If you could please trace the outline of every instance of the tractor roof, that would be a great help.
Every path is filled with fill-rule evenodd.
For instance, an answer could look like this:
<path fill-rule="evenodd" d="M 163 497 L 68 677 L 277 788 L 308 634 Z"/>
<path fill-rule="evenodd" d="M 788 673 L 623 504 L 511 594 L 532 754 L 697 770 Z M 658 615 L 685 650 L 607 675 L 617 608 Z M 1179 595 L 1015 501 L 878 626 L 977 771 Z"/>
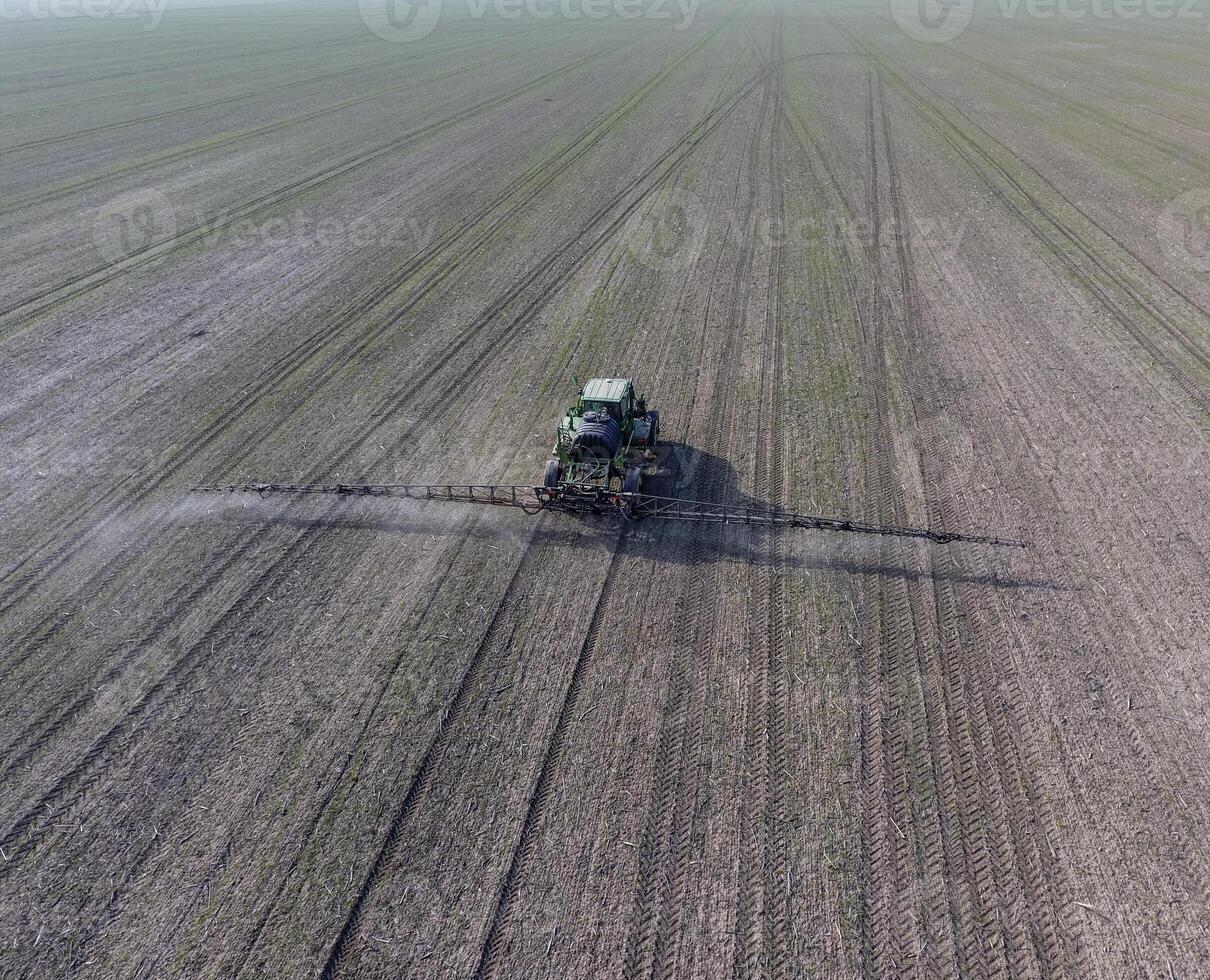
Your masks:
<path fill-rule="evenodd" d="M 589 400 L 608 402 L 616 402 L 621 400 L 632 383 L 630 379 L 610 378 L 594 378 L 585 383 L 582 390 L 582 397 Z"/>

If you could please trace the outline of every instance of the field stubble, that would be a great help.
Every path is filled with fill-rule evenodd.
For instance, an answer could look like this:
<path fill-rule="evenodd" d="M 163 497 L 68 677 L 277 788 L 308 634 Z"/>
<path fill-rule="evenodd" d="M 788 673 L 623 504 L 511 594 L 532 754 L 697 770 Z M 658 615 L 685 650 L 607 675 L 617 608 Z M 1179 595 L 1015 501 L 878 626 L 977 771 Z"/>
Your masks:
<path fill-rule="evenodd" d="M 1191 975 L 1207 953 L 1205 711 L 1207 290 L 1139 221 L 1201 166 L 1203 97 L 1186 86 L 1159 127 L 1145 123 L 1173 41 L 1162 24 L 1057 23 L 1043 46 L 1033 24 L 994 23 L 943 48 L 909 42 L 879 6 L 705 5 L 684 32 L 639 22 L 503 24 L 457 20 L 405 51 L 371 41 L 351 14 L 307 9 L 282 23 L 261 10 L 189 13 L 135 51 L 111 24 L 39 26 L 44 55 L 5 64 L 5 170 L 4 445 L 3 693 L 0 899 L 13 971 L 141 975 L 687 976 L 748 975 Z M 849 539 L 584 523 L 379 502 L 183 501 L 189 483 L 249 479 L 527 482 L 537 471 L 570 377 L 634 374 L 662 414 L 686 496 L 747 499 L 889 522 L 1023 530 L 1035 546 L 1022 556 Z M 150 187 L 172 210 L 140 247 L 115 256 L 90 237 L 96 210 Z M 316 239 L 306 230 L 385 218 L 408 233 Z M 133 105 L 103 97 L 133 78 L 173 80 Z M 1105 82 L 1092 91 L 1058 91 L 1068 75 Z M 1105 57 L 1131 66 L 1110 83 Z"/>

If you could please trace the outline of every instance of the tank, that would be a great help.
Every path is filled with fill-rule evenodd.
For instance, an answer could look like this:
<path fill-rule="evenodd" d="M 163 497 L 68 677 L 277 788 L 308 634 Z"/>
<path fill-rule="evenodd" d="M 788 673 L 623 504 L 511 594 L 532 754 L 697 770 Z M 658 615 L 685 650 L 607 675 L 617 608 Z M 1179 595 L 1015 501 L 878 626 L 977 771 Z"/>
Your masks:
<path fill-rule="evenodd" d="M 579 458 L 592 457 L 603 459 L 611 459 L 617 455 L 621 442 L 621 432 L 617 421 L 605 412 L 587 412 L 582 418 L 571 446 Z"/>

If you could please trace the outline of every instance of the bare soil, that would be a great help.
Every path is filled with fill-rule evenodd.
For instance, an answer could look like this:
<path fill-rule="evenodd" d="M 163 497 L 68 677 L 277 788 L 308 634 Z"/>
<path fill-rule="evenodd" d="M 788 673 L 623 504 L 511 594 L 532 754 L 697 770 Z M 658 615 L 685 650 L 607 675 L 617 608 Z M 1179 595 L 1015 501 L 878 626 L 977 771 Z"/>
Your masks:
<path fill-rule="evenodd" d="M 7 976 L 238 977 L 1199 977 L 1210 959 L 1210 622 L 1210 282 L 1159 230 L 1170 203 L 1204 183 L 1210 160 L 1210 47 L 1182 21 L 1005 17 L 983 4 L 965 34 L 946 45 L 911 41 L 881 4 L 755 3 L 703 3 L 691 20 L 475 18 L 453 11 L 423 40 L 391 45 L 366 30 L 354 7 L 283 5 L 169 11 L 156 32 L 113 19 L 7 23 L 0 34 L 0 671 L 0 973 Z M 250 481 L 531 483 L 538 474 L 574 376 L 633 375 L 660 414 L 678 466 L 677 495 L 1029 538 L 1025 552 L 835 535 L 616 523 L 396 501 L 193 497 L 191 485 Z"/>

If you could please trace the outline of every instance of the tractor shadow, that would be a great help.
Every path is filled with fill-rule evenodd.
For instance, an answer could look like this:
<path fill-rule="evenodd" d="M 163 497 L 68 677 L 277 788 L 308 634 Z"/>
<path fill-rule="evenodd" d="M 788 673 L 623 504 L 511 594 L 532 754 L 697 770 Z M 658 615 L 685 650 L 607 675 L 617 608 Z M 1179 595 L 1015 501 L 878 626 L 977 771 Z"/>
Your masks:
<path fill-rule="evenodd" d="M 888 559 L 888 540 L 842 532 L 696 524 L 655 519 L 635 521 L 624 525 L 627 553 L 657 563 L 695 565 L 729 561 L 763 567 L 783 566 L 791 569 L 910 580 L 930 580 L 969 583 L 996 588 L 1031 588 L 1068 592 L 1071 588 L 1049 580 L 965 570 L 959 566 L 941 570 L 927 561 L 927 549 L 939 546 L 921 541 L 903 543 L 920 554 L 920 565 Z M 737 470 L 729 460 L 685 444 L 664 442 L 659 460 L 662 473 L 644 484 L 644 493 L 761 509 L 773 509 L 770 501 L 745 494 L 740 488 Z M 540 539 L 577 548 L 611 550 L 617 546 L 618 532 L 614 519 L 575 515 L 566 518 L 598 532 L 590 535 L 568 533 L 547 524 L 537 532 Z M 774 550 L 774 541 L 780 536 L 783 545 L 779 552 Z M 984 547 L 973 545 L 950 546 L 959 548 Z"/>

